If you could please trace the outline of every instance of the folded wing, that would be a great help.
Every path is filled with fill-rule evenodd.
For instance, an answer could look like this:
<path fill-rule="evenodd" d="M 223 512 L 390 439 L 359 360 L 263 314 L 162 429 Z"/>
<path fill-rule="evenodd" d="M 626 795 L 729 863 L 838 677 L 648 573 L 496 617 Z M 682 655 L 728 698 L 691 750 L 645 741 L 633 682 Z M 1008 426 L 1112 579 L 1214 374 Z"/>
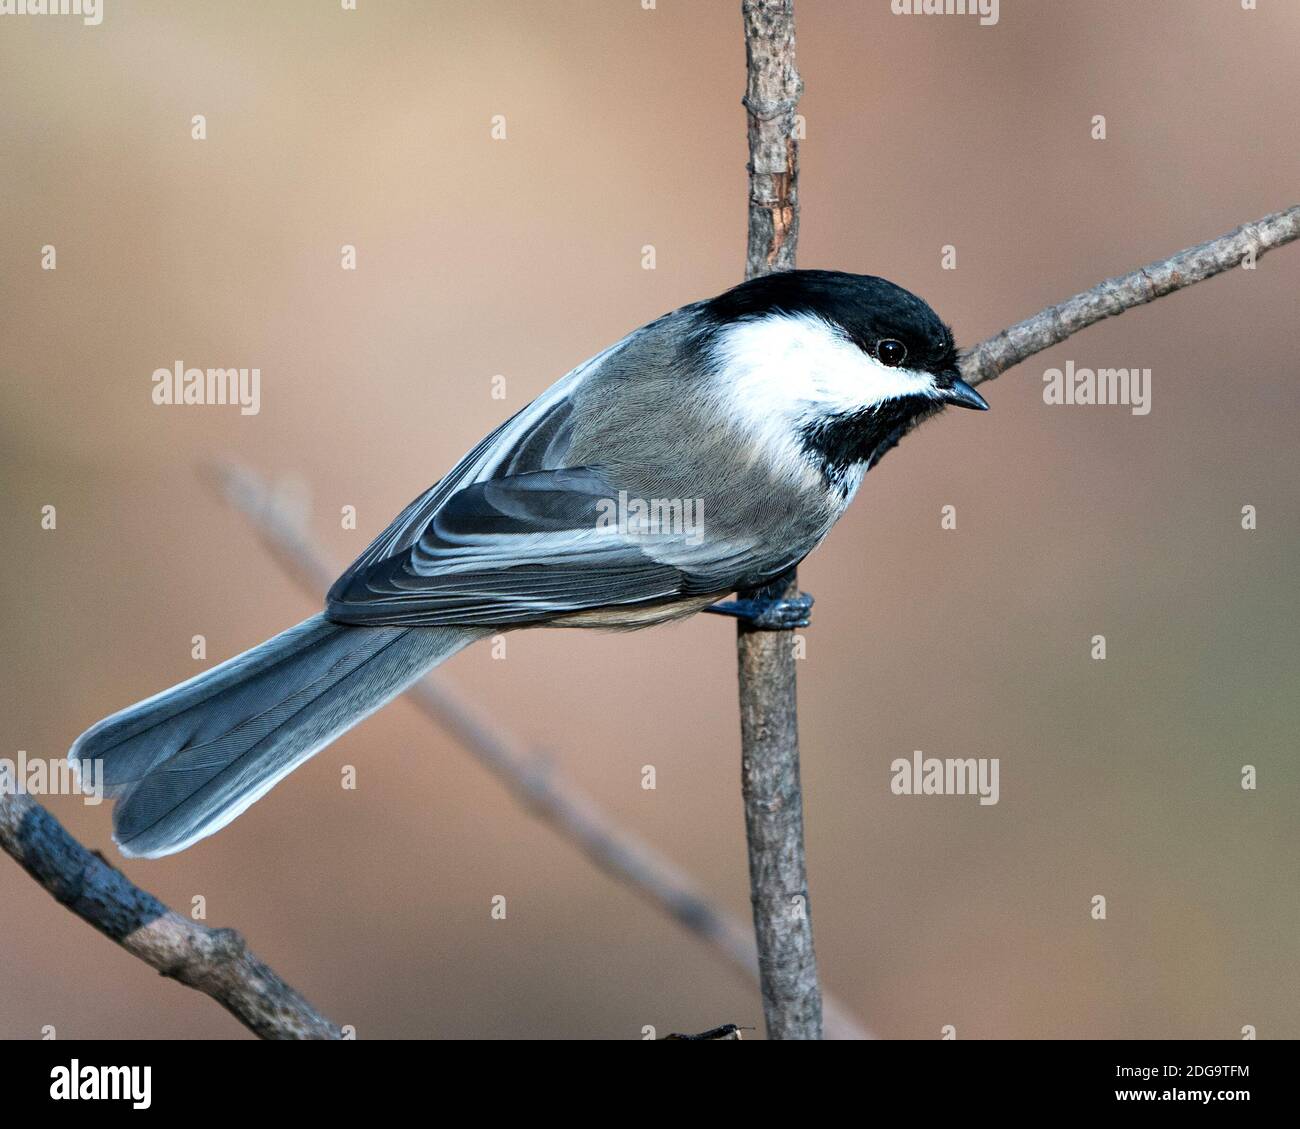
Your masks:
<path fill-rule="evenodd" d="M 515 624 L 540 621 L 592 608 L 652 604 L 727 589 L 737 561 L 746 559 L 749 545 L 712 545 L 688 530 L 630 531 L 616 520 L 620 489 L 600 466 L 566 466 L 572 437 L 575 388 L 612 356 L 635 342 L 635 334 L 575 370 L 483 441 L 441 482 L 411 503 L 330 590 L 326 614 L 337 622 L 372 625 Z"/>

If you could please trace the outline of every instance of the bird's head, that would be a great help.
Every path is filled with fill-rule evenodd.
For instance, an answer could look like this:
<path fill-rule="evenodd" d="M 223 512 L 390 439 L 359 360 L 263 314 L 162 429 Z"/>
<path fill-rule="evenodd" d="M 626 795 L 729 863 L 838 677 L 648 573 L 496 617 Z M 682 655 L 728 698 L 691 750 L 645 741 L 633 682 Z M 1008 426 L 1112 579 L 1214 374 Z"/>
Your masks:
<path fill-rule="evenodd" d="M 722 381 L 737 416 L 750 425 L 756 435 L 816 463 L 832 478 L 850 475 L 873 464 L 916 422 L 948 405 L 986 410 L 989 404 L 960 377 L 952 332 L 925 301 L 885 279 L 837 272 L 808 270 L 778 273 L 751 280 L 702 305 L 716 376 Z"/>

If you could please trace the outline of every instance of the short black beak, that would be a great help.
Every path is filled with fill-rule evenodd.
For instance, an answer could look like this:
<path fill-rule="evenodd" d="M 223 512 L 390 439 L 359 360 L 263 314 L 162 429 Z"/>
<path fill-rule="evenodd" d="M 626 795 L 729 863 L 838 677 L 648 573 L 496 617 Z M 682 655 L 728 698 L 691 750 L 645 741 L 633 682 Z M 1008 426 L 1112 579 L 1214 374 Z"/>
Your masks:
<path fill-rule="evenodd" d="M 989 405 L 979 393 L 970 385 L 960 379 L 955 379 L 950 387 L 940 387 L 941 398 L 944 403 L 971 409 L 989 410 Z"/>

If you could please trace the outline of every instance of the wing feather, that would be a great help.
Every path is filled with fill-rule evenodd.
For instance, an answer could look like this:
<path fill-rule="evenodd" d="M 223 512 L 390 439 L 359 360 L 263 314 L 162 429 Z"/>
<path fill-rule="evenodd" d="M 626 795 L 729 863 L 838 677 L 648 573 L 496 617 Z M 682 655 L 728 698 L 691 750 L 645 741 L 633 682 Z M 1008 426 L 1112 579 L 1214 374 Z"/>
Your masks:
<path fill-rule="evenodd" d="M 713 579 L 714 569 L 679 568 L 678 559 L 708 564 L 711 554 L 679 533 L 637 534 L 608 523 L 609 506 L 620 494 L 600 467 L 567 465 L 573 425 L 573 390 L 612 356 L 626 348 L 638 337 L 634 334 L 576 369 L 481 442 L 441 481 L 410 504 L 331 588 L 326 609 L 330 618 L 343 623 L 404 625 L 525 623 L 610 605 L 644 605 L 727 588 L 726 582 Z M 717 554 L 724 562 L 744 557 L 745 546 L 722 546 Z"/>

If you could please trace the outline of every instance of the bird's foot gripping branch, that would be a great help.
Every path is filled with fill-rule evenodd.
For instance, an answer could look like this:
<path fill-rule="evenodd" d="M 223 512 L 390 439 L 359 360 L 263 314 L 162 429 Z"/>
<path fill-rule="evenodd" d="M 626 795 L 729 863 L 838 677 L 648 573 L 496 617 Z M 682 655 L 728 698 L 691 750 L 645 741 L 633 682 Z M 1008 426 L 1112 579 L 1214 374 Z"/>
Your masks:
<path fill-rule="evenodd" d="M 724 601 L 706 608 L 710 613 L 734 617 L 751 630 L 779 631 L 805 627 L 810 624 L 811 610 L 814 600 L 810 594 L 803 593 L 791 598 L 742 598 L 732 601 Z"/>
<path fill-rule="evenodd" d="M 750 630 L 780 631 L 809 626 L 814 597 L 801 592 L 789 593 L 791 577 L 787 574 L 763 587 L 737 594 L 737 599 L 718 603 L 705 608 L 710 613 L 734 617 Z"/>

